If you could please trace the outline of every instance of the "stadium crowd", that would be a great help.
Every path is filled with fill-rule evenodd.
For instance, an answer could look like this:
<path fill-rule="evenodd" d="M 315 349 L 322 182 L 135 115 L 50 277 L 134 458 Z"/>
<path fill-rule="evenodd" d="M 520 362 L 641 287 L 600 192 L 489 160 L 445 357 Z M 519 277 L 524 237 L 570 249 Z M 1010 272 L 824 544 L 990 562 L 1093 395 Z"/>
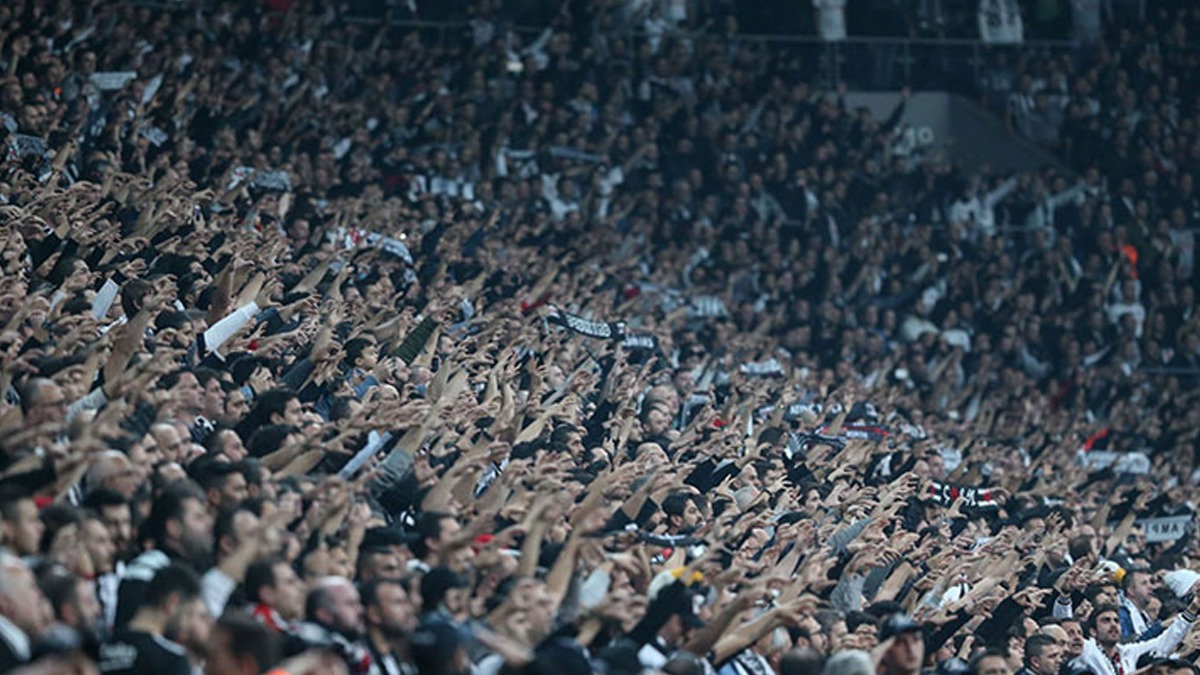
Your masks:
<path fill-rule="evenodd" d="M 844 105 L 843 90 L 811 87 L 809 63 L 743 38 L 725 3 L 567 1 L 539 34 L 515 31 L 500 0 L 469 2 L 467 30 L 440 41 L 397 25 L 351 22 L 341 4 L 314 0 L 192 3 L 168 9 L 94 0 L 11 0 L 0 11 L 0 543 L 0 672 L 308 674 L 683 673 L 826 675 L 1198 675 L 1196 507 L 1200 324 L 1192 233 L 1200 217 L 1195 60 L 1185 41 L 1196 10 L 1158 13 L 1144 27 L 1123 27 L 1077 63 L 1021 60 L 1017 87 L 1067 112 L 1040 126 L 1075 167 L 1000 176 L 897 143 L 907 90 L 886 121 Z"/>

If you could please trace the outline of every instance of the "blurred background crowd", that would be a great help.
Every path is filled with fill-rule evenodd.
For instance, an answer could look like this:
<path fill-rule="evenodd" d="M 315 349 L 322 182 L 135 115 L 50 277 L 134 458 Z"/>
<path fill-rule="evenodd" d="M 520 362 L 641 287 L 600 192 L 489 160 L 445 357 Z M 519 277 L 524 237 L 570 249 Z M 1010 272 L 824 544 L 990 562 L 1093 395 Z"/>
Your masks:
<path fill-rule="evenodd" d="M 0 5 L 0 672 L 37 673 L 436 673 L 687 673 L 824 675 L 1198 675 L 1196 502 L 1200 333 L 1195 262 L 1200 148 L 1199 5 L 1161 0 L 826 0 L 748 3 L 716 0 L 127 2 L 14 0 Z M 945 147 L 914 147 L 908 106 L 928 90 L 966 96 L 1047 162 L 1014 171 L 959 160 Z M 866 89 L 890 90 L 886 116 L 847 102 Z"/>

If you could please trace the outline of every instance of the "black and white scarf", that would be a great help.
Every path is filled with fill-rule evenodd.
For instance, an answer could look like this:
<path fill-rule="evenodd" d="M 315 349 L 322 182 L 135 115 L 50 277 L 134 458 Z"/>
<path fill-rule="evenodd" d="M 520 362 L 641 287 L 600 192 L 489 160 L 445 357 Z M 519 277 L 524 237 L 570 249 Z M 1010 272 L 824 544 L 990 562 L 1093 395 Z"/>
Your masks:
<path fill-rule="evenodd" d="M 621 346 L 631 350 L 641 350 L 657 352 L 659 349 L 659 342 L 657 336 L 646 334 L 630 334 L 625 337 Z"/>
<path fill-rule="evenodd" d="M 605 322 L 592 320 L 562 310 L 556 306 L 550 305 L 547 317 L 548 321 L 564 327 L 572 331 L 589 337 L 601 339 L 612 339 L 623 340 L 626 336 L 626 324 L 620 321 L 616 322 Z"/>
<path fill-rule="evenodd" d="M 764 377 L 769 376 L 781 376 L 785 374 L 784 366 L 777 358 L 771 358 L 763 361 L 743 363 L 739 368 L 742 373 L 751 377 L 760 376 Z"/>

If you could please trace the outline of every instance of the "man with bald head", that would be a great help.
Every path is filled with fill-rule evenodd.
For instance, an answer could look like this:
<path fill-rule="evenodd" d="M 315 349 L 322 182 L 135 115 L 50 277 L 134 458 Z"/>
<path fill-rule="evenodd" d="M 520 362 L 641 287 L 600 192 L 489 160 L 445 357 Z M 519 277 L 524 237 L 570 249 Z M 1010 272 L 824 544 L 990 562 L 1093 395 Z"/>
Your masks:
<path fill-rule="evenodd" d="M 181 463 L 190 443 L 190 438 L 181 434 L 175 425 L 167 422 L 158 422 L 151 427 L 150 432 L 163 456 L 167 460 Z"/>
<path fill-rule="evenodd" d="M 349 664 L 371 663 L 370 653 L 363 641 L 363 608 L 358 590 L 347 578 L 331 576 L 321 579 L 308 593 L 305 603 L 306 621 L 301 624 L 299 633 L 302 638 L 311 641 L 333 642 Z"/>
<path fill-rule="evenodd" d="M 25 417 L 26 426 L 33 427 L 45 424 L 63 424 L 66 420 L 66 413 L 68 402 L 60 386 L 52 380 L 44 378 L 33 378 L 25 386 L 21 401 Z"/>
<path fill-rule="evenodd" d="M 86 477 L 86 484 L 89 491 L 102 488 L 111 490 L 121 495 L 126 499 L 131 499 L 138 489 L 139 485 L 139 473 L 127 456 L 119 451 L 109 450 L 96 454 L 92 459 Z"/>

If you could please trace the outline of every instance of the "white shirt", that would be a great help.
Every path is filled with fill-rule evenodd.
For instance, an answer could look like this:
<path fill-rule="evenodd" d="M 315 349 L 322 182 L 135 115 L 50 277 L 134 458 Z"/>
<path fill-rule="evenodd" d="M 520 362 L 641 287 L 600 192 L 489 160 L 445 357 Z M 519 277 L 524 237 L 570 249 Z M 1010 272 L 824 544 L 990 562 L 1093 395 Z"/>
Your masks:
<path fill-rule="evenodd" d="M 1169 627 L 1156 637 L 1140 642 L 1117 645 L 1117 651 L 1124 675 L 1131 675 L 1136 669 L 1136 665 L 1139 657 L 1148 653 L 1161 657 L 1169 656 L 1178 645 L 1184 636 L 1193 625 L 1193 621 L 1181 614 Z M 1093 638 L 1089 638 L 1084 644 L 1083 654 L 1078 658 L 1096 675 L 1118 675 L 1111 661 Z"/>

